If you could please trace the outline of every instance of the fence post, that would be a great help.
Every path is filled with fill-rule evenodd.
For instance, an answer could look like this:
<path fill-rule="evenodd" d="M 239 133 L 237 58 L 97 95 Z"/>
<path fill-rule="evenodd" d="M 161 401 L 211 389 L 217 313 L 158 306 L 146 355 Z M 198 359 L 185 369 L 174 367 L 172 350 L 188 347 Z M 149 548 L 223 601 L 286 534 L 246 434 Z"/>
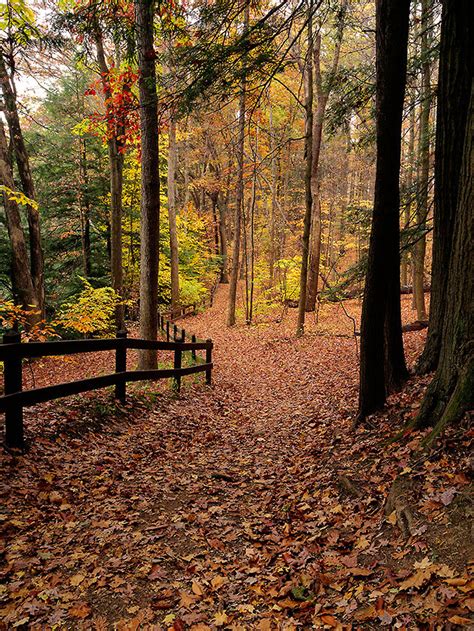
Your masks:
<path fill-rule="evenodd" d="M 120 373 L 126 371 L 126 355 L 127 351 L 126 346 L 127 330 L 121 330 L 117 332 L 117 338 L 119 341 L 116 351 L 115 372 Z M 115 398 L 119 400 L 121 403 L 125 403 L 126 397 L 126 383 L 125 378 L 115 384 Z"/>
<path fill-rule="evenodd" d="M 195 363 L 196 360 L 196 350 L 194 349 L 192 349 L 192 358 Z M 197 335 L 193 334 L 191 340 L 193 344 L 196 343 L 196 336 Z"/>
<path fill-rule="evenodd" d="M 177 328 L 178 328 L 176 324 L 174 324 L 173 327 L 173 339 L 176 343 L 177 339 Z"/>
<path fill-rule="evenodd" d="M 180 370 L 182 365 L 182 351 L 180 346 L 176 346 L 174 353 L 174 370 Z M 180 391 L 181 383 L 181 377 L 179 373 L 174 376 L 175 387 L 178 392 Z"/>
<path fill-rule="evenodd" d="M 185 343 L 186 333 L 184 327 L 181 332 L 181 342 Z"/>
<path fill-rule="evenodd" d="M 211 364 L 212 362 L 212 353 L 213 343 L 211 339 L 207 339 L 209 340 L 206 340 L 206 364 Z M 206 368 L 206 383 L 207 385 L 211 385 L 212 381 L 212 367 L 210 366 Z"/>
<path fill-rule="evenodd" d="M 5 442 L 7 447 L 16 448 L 22 448 L 24 444 L 23 413 L 23 409 L 21 404 L 14 403 L 9 406 L 5 413 Z M 7 395 L 22 391 L 22 359 L 20 353 L 16 353 L 12 350 L 11 355 L 4 361 L 4 393 Z M 3 335 L 3 344 L 21 343 L 21 334 L 15 331 L 9 331 Z"/>
<path fill-rule="evenodd" d="M 166 322 L 166 336 L 168 343 L 170 340 L 170 324 L 168 319 Z"/>

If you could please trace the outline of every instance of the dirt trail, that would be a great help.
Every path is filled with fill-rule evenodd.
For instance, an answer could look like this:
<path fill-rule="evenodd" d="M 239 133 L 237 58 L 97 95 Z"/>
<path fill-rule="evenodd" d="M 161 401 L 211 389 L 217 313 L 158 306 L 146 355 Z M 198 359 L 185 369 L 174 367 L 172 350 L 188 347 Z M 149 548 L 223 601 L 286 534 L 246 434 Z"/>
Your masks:
<path fill-rule="evenodd" d="M 383 500 L 400 462 L 405 462 L 416 445 L 381 449 L 380 436 L 390 430 L 389 420 L 380 421 L 376 430 L 349 430 L 356 403 L 357 357 L 351 322 L 332 307 L 323 312 L 318 327 L 312 322 L 304 339 L 294 339 L 294 311 L 278 323 L 229 329 L 225 327 L 226 288 L 220 288 L 213 308 L 184 322 L 184 326 L 201 337 L 212 337 L 215 343 L 213 388 L 185 379 L 181 395 L 157 394 L 147 409 L 135 398 L 131 410 L 114 409 L 106 400 L 102 404 L 103 424 L 90 425 L 90 408 L 46 406 L 26 416 L 32 449 L 21 459 L 4 455 L 5 545 L 3 627 L 114 629 L 284 629 L 343 628 L 339 625 L 356 623 L 375 628 L 395 622 L 399 606 L 408 625 L 437 614 L 443 605 L 442 596 L 433 595 L 430 610 L 410 601 L 405 590 L 397 592 L 394 571 L 384 560 L 386 545 L 404 549 L 398 533 L 384 521 Z M 362 491 L 359 497 L 344 497 L 338 484 L 342 475 L 351 475 Z M 406 335 L 407 354 L 412 360 L 422 345 L 423 331 Z M 320 335 L 336 328 L 347 338 Z M 410 574 L 401 561 L 400 580 Z M 42 431 L 53 422 L 56 432 Z M 357 303 L 348 306 L 357 315 Z"/>

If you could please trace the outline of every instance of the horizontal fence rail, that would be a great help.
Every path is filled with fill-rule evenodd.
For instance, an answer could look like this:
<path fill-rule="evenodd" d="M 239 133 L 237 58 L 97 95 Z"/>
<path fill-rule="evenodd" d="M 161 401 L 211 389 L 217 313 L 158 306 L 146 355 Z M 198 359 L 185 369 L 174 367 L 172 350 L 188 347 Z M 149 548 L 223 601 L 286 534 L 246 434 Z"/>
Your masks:
<path fill-rule="evenodd" d="M 209 295 L 200 302 L 178 306 L 174 309 L 170 309 L 162 312 L 162 315 L 173 323 L 174 321 L 197 314 L 199 308 L 212 307 L 214 302 L 214 297 L 219 285 L 219 275 L 209 291 Z"/>
<path fill-rule="evenodd" d="M 182 377 L 204 371 L 206 378 L 206 383 L 210 385 L 212 377 L 212 340 L 199 340 L 192 334 L 190 342 L 186 342 L 186 332 L 175 325 L 173 342 L 168 334 L 166 341 L 128 338 L 125 331 L 118 332 L 116 338 L 92 340 L 66 340 L 22 343 L 20 334 L 15 332 L 6 333 L 0 346 L 0 361 L 4 361 L 4 395 L 0 397 L 0 412 L 5 412 L 5 442 L 8 447 L 19 448 L 24 447 L 23 408 L 59 398 L 115 385 L 115 397 L 123 403 L 126 398 L 126 383 L 131 382 L 173 379 L 179 391 Z M 115 351 L 115 373 L 23 391 L 22 382 L 22 363 L 24 359 L 53 356 L 60 356 L 101 351 Z M 139 350 L 173 351 L 174 355 L 173 368 L 127 371 L 127 353 L 128 349 Z M 190 351 L 194 362 L 198 362 L 197 351 L 205 351 L 205 359 L 194 365 L 182 367 L 182 353 L 186 351 Z M 159 314 L 160 327 L 163 331 L 170 330 L 170 322 Z"/>

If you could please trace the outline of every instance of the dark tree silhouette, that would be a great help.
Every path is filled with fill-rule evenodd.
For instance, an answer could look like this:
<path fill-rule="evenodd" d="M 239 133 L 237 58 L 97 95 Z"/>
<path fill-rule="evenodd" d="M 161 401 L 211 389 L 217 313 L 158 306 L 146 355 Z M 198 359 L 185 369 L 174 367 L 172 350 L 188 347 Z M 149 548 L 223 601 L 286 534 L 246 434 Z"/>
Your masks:
<path fill-rule="evenodd" d="M 399 249 L 400 239 L 399 216 L 400 197 L 399 188 L 402 116 L 406 77 L 409 13 L 410 0 L 376 0 L 376 51 L 377 55 L 376 100 L 377 154 L 374 204 L 362 314 L 359 407 L 359 420 L 383 406 L 388 392 L 401 386 L 407 376 L 402 337 L 400 301 L 400 258 Z"/>

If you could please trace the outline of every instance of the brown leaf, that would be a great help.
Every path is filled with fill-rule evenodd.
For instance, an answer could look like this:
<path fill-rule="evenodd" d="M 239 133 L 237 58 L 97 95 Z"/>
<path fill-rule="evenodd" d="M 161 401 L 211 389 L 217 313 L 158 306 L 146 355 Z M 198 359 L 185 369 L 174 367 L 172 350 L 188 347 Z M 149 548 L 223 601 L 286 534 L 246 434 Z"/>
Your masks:
<path fill-rule="evenodd" d="M 82 618 L 82 619 L 86 618 L 90 615 L 91 611 L 90 607 L 87 603 L 83 602 L 79 602 L 74 605 L 68 610 L 69 615 L 76 618 Z"/>

